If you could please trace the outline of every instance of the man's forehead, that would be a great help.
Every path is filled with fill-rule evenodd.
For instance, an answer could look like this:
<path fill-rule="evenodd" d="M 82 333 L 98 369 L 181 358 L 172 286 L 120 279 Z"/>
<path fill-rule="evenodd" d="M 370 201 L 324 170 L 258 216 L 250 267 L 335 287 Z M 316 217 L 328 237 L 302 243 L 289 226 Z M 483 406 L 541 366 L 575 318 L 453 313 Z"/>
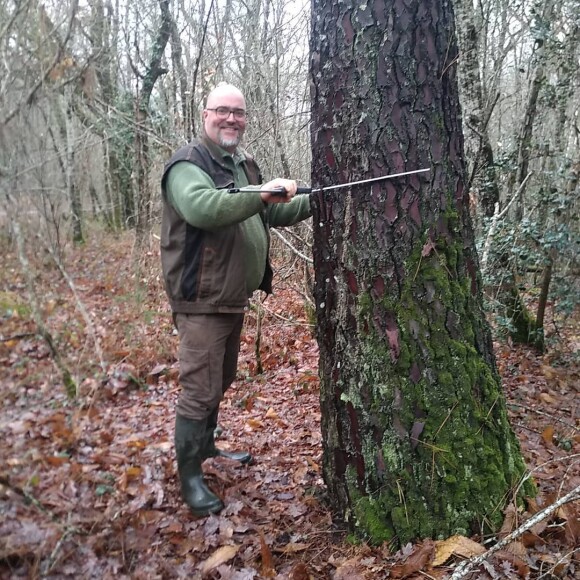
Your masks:
<path fill-rule="evenodd" d="M 218 106 L 224 104 L 234 103 L 244 107 L 245 105 L 245 100 L 242 93 L 236 88 L 232 86 L 226 86 L 222 87 L 218 87 L 210 92 L 207 101 L 207 106 Z"/>

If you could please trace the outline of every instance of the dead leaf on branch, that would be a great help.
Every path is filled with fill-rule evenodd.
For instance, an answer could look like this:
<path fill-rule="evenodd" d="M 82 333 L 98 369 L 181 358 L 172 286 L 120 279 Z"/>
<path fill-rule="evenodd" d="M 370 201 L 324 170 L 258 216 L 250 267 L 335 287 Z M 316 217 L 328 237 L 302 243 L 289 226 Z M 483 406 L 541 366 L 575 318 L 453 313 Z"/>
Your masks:
<path fill-rule="evenodd" d="M 283 553 L 288 554 L 300 552 L 306 550 L 310 547 L 310 544 L 290 542 L 284 546 L 280 548 L 275 548 L 274 551 L 278 553 Z"/>
<path fill-rule="evenodd" d="M 504 512 L 505 517 L 501 528 L 498 534 L 499 539 L 502 539 L 512 532 L 517 526 L 517 509 L 513 504 L 509 504 L 506 508 Z"/>
<path fill-rule="evenodd" d="M 435 542 L 435 557 L 432 564 L 434 567 L 442 565 L 453 555 L 468 559 L 485 553 L 486 549 L 480 544 L 464 536 L 456 535 L 445 540 Z"/>

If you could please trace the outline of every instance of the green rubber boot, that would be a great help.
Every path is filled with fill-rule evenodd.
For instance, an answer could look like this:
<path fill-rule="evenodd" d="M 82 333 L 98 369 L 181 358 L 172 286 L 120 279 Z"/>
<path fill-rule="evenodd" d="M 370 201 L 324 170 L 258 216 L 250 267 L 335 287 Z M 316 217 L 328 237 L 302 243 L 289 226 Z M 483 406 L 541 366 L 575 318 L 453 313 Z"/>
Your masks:
<path fill-rule="evenodd" d="M 216 513 L 223 509 L 224 505 L 220 498 L 209 489 L 204 480 L 201 464 L 203 460 L 202 449 L 206 433 L 207 420 L 197 421 L 188 419 L 176 414 L 175 431 L 175 445 L 181 489 L 183 499 L 188 505 L 193 514 L 197 516 L 206 516 L 212 513 Z"/>
<path fill-rule="evenodd" d="M 205 443 L 202 455 L 204 459 L 211 457 L 224 457 L 238 462 L 243 464 L 247 464 L 251 463 L 253 458 L 248 451 L 230 452 L 222 450 L 216 447 L 215 442 L 215 433 L 218 423 L 218 419 L 219 407 L 215 408 L 207 419 Z"/>

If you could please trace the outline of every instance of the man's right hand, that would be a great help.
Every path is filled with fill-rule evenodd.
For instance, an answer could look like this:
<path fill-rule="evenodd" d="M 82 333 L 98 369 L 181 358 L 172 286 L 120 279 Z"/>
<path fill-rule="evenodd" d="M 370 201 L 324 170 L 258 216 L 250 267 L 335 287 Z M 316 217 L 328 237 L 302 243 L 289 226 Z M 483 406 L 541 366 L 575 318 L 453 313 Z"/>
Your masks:
<path fill-rule="evenodd" d="M 270 190 L 261 192 L 261 197 L 264 203 L 288 203 L 296 195 L 297 187 L 296 181 L 287 179 L 277 178 L 262 185 L 261 190 Z M 271 193 L 271 190 L 276 190 L 277 189 L 284 190 L 286 194 Z"/>

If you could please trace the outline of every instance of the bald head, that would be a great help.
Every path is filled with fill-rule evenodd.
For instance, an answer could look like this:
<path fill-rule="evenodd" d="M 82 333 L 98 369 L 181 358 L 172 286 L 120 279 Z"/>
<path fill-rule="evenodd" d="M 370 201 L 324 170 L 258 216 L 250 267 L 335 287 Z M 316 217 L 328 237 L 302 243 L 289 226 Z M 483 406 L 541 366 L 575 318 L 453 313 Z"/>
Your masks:
<path fill-rule="evenodd" d="M 218 106 L 223 106 L 223 99 L 235 98 L 244 104 L 241 108 L 245 108 L 245 100 L 242 92 L 238 88 L 231 84 L 223 83 L 215 87 L 208 95 L 206 103 L 206 108 L 214 108 Z"/>

